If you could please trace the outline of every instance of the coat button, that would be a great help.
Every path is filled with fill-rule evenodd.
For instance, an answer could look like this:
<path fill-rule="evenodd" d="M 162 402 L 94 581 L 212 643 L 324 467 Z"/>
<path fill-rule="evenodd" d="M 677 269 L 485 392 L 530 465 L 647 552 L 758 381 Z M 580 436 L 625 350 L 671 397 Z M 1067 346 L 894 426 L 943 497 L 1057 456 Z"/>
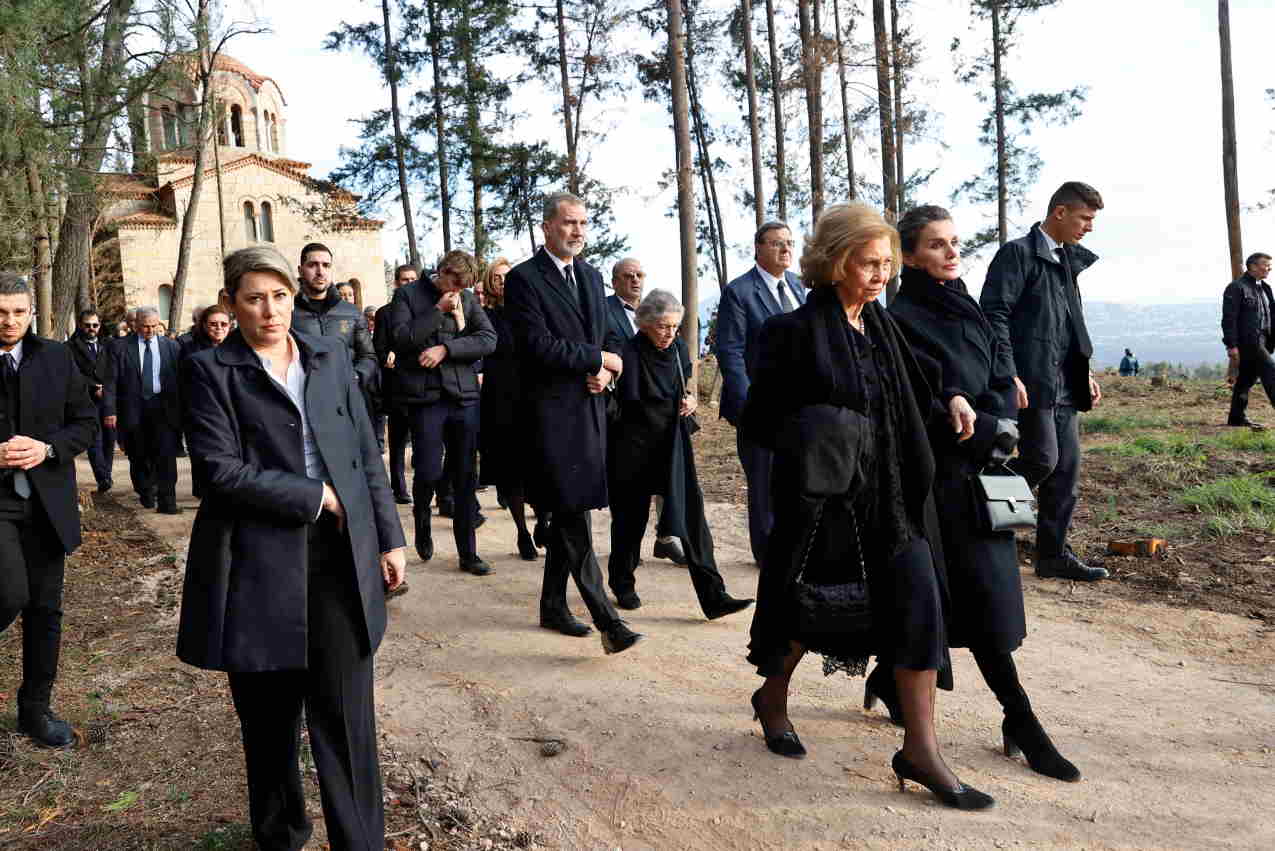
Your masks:
<path fill-rule="evenodd" d="M 344 411 L 343 407 L 339 406 L 338 406 L 337 410 L 337 414 L 340 416 L 344 416 Z"/>
<path fill-rule="evenodd" d="M 354 469 L 358 470 L 358 461 L 357 459 L 352 461 L 353 470 Z"/>

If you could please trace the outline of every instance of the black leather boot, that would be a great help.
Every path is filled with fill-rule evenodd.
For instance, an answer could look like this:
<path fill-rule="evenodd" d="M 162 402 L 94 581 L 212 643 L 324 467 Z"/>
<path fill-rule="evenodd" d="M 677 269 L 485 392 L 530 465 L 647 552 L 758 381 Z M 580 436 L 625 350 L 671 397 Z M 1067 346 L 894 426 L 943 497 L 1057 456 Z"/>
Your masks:
<path fill-rule="evenodd" d="M 1059 753 L 1033 713 L 1006 715 L 1002 725 L 1004 747 L 1006 756 L 1013 757 L 1020 752 L 1024 755 L 1029 765 L 1034 771 L 1043 775 L 1068 782 L 1075 782 L 1081 779 L 1080 771 Z"/>
<path fill-rule="evenodd" d="M 75 739 L 73 731 L 69 724 L 52 713 L 47 704 L 20 704 L 18 714 L 18 730 L 42 746 L 52 748 L 66 747 L 74 743 Z"/>

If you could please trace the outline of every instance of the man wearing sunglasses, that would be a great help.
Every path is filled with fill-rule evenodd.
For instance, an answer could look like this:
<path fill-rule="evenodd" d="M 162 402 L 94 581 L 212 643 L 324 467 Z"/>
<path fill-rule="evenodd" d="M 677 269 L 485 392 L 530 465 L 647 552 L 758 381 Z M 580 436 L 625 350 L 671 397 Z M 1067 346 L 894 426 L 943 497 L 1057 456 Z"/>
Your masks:
<path fill-rule="evenodd" d="M 104 385 L 110 383 L 112 361 L 106 351 L 109 341 L 101 336 L 102 323 L 98 314 L 91 310 L 83 310 L 78 316 L 77 331 L 67 340 L 78 368 L 89 387 L 91 396 L 96 406 L 100 426 L 97 439 L 88 449 L 87 454 L 100 494 L 109 491 L 113 485 L 113 461 L 116 439 L 115 429 L 106 427 L 104 423 Z"/>

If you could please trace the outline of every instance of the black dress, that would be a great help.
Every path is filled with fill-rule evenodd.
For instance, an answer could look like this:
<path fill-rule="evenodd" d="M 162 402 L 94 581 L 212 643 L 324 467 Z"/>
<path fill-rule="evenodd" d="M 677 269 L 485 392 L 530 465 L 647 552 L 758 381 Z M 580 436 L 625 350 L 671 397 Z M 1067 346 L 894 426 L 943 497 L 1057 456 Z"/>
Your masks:
<path fill-rule="evenodd" d="M 1023 594 L 1013 533 L 981 533 L 972 500 L 971 479 L 988 461 L 998 418 L 1012 417 L 1012 377 L 994 374 L 996 338 L 977 303 L 968 295 L 962 281 L 941 283 L 910 267 L 904 273 L 900 293 L 889 308 L 923 369 L 931 374 L 931 383 L 942 389 L 932 404 L 930 432 L 936 463 L 934 489 L 943 543 L 951 604 L 948 614 L 949 646 L 1010 652 L 1019 647 L 1026 634 Z M 946 410 L 951 398 L 964 395 L 978 415 L 973 437 L 957 442 Z"/>
<path fill-rule="evenodd" d="M 521 487 L 523 479 L 523 459 L 525 445 L 519 438 L 517 426 L 517 411 L 522 402 L 521 378 L 514 337 L 503 307 L 486 307 L 485 311 L 497 336 L 496 350 L 483 359 L 483 382 L 480 400 L 480 451 L 481 457 L 480 484 L 500 487 Z"/>

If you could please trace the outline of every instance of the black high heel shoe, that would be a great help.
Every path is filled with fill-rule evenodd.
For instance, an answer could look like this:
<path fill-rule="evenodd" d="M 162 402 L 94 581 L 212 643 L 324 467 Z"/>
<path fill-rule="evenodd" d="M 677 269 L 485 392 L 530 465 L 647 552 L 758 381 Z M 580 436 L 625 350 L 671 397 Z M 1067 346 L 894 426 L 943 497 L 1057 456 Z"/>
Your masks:
<path fill-rule="evenodd" d="M 863 703 L 864 711 L 873 711 L 878 700 L 884 704 L 889 714 L 891 722 L 897 726 L 902 727 L 904 723 L 902 710 L 892 679 L 888 685 L 882 685 L 878 677 L 878 671 L 886 670 L 892 677 L 892 672 L 878 665 L 866 679 Z"/>
<path fill-rule="evenodd" d="M 764 738 L 767 748 L 775 754 L 796 759 L 804 758 L 807 752 L 797 735 L 790 721 L 787 731 L 778 736 L 773 737 L 767 734 L 764 724 L 761 724 Z M 754 720 L 760 721 L 760 709 L 758 705 L 760 690 L 752 695 L 751 702 L 754 712 Z"/>
<path fill-rule="evenodd" d="M 1068 782 L 1078 782 L 1082 777 L 1076 766 L 1062 756 L 1056 749 L 1033 713 L 1022 716 L 1006 717 L 1002 724 L 1002 730 L 1005 756 L 1012 758 L 1022 752 L 1032 770 L 1046 776 Z"/>
<path fill-rule="evenodd" d="M 898 780 L 900 792 L 905 791 L 905 780 L 909 780 L 924 786 L 946 806 L 962 810 L 981 810 L 991 807 L 995 802 L 992 797 L 958 781 L 956 788 L 946 788 L 923 773 L 909 762 L 900 750 L 893 756 L 892 767 Z"/>

